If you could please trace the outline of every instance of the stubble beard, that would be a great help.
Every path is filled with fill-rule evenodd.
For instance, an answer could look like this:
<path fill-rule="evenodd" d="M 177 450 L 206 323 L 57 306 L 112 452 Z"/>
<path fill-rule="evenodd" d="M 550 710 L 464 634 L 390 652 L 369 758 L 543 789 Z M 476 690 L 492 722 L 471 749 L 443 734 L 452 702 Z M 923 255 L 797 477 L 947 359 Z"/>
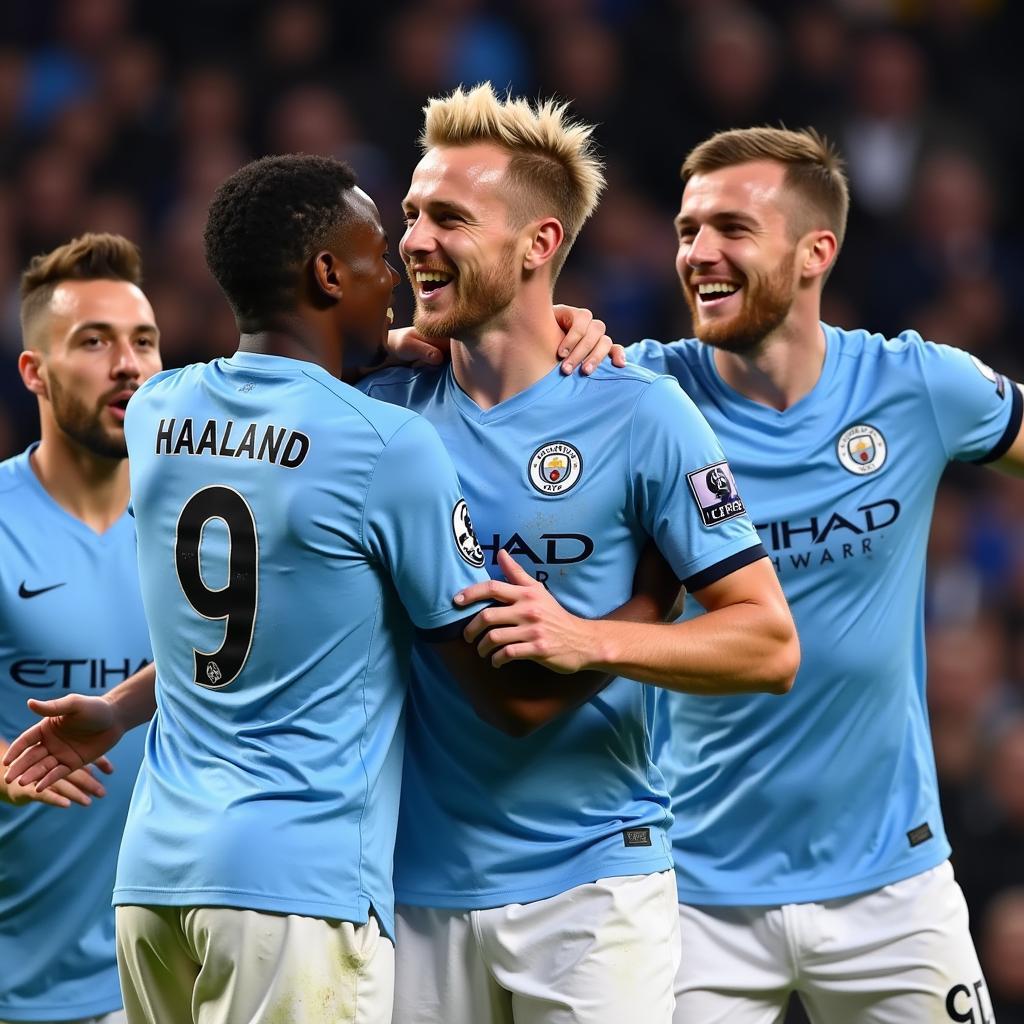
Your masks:
<path fill-rule="evenodd" d="M 128 453 L 123 431 L 113 435 L 104 429 L 99 419 L 100 413 L 90 411 L 85 404 L 70 392 L 64 390 L 57 377 L 51 375 L 49 382 L 49 396 L 55 421 L 62 431 L 93 455 L 111 459 L 126 459 Z"/>
<path fill-rule="evenodd" d="M 445 313 L 433 313 L 424 309 L 417 298 L 413 322 L 417 332 L 428 338 L 459 338 L 474 334 L 508 308 L 516 296 L 520 282 L 520 271 L 515 256 L 515 242 L 510 242 L 502 251 L 495 263 L 488 269 L 482 272 L 469 268 L 459 274 L 449 287 L 457 289 L 451 309 Z"/>
<path fill-rule="evenodd" d="M 792 282 L 795 260 L 795 250 L 772 272 L 759 279 L 748 278 L 743 287 L 743 300 L 740 311 L 729 319 L 715 320 L 702 320 L 699 311 L 699 299 L 689 287 L 684 287 L 684 294 L 690 309 L 696 336 L 702 342 L 725 351 L 741 354 L 747 353 L 759 347 L 767 337 L 785 321 L 796 297 Z"/>

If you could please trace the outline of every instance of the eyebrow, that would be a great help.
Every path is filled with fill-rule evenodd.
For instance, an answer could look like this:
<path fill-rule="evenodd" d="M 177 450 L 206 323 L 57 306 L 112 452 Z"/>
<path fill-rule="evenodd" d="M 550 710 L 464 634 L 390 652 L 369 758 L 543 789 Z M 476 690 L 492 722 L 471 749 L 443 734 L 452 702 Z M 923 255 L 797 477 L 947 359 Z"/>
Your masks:
<path fill-rule="evenodd" d="M 76 326 L 74 330 L 76 334 L 83 331 L 92 330 L 112 332 L 116 329 L 114 325 L 107 322 L 95 321 L 89 321 Z M 155 324 L 144 323 L 138 324 L 131 328 L 132 333 L 143 332 L 155 332 L 158 330 Z"/>
<path fill-rule="evenodd" d="M 444 211 L 450 211 L 468 218 L 472 216 L 471 210 L 454 200 L 448 199 L 430 199 L 420 207 L 430 210 L 431 212 Z M 405 212 L 409 207 L 418 205 L 408 200 L 404 200 L 402 205 Z"/>
<path fill-rule="evenodd" d="M 739 221 L 753 227 L 757 222 L 751 215 L 741 210 L 725 210 L 714 213 L 708 220 L 712 223 L 719 223 L 727 221 Z M 673 222 L 677 229 L 683 226 L 696 223 L 694 218 L 680 213 L 675 217 Z"/>

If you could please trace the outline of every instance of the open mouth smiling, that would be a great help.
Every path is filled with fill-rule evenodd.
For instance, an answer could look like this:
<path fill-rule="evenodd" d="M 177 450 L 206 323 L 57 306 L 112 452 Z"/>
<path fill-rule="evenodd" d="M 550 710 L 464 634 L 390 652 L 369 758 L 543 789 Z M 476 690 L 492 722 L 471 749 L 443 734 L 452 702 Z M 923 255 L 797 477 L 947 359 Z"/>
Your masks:
<path fill-rule="evenodd" d="M 454 275 L 448 271 L 440 270 L 415 270 L 413 274 L 417 297 L 423 300 L 433 299 L 440 295 L 454 279 Z"/>

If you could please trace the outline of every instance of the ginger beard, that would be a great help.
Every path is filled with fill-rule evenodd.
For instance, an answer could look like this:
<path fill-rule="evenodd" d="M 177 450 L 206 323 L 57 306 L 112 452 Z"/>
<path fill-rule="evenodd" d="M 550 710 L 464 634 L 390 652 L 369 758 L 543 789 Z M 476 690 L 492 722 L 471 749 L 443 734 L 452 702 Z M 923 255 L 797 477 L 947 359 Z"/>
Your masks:
<path fill-rule="evenodd" d="M 109 398 L 105 398 L 97 411 L 90 411 L 84 402 L 70 390 L 64 390 L 56 374 L 51 374 L 48 383 L 49 398 L 54 418 L 57 424 L 64 433 L 92 454 L 101 457 L 115 459 L 126 459 L 128 454 L 123 429 L 112 433 L 102 425 L 100 418 Z M 117 390 L 125 390 L 123 386 Z"/>
<path fill-rule="evenodd" d="M 509 240 L 491 267 L 480 270 L 471 266 L 461 270 L 447 287 L 453 289 L 449 310 L 435 312 L 424 308 L 417 295 L 413 321 L 416 331 L 425 337 L 438 338 L 457 338 L 473 334 L 508 308 L 516 296 L 520 282 L 521 265 L 516 256 L 516 241 Z M 407 265 L 407 270 L 415 292 L 417 286 L 412 272 Z"/>
<path fill-rule="evenodd" d="M 759 277 L 748 276 L 742 286 L 742 304 L 739 312 L 728 318 L 704 319 L 701 314 L 699 299 L 694 288 L 685 281 L 683 291 L 692 316 L 695 335 L 700 341 L 728 352 L 743 353 L 756 348 L 784 322 L 792 306 L 796 294 L 793 282 L 796 253 L 795 249 L 782 259 L 774 271 Z"/>

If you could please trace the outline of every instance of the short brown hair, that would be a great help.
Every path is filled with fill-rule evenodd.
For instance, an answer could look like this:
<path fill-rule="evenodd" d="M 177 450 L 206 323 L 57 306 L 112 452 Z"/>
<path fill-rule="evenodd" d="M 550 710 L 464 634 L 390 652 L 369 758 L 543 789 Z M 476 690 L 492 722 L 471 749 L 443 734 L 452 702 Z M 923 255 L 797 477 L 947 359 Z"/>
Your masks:
<path fill-rule="evenodd" d="M 32 325 L 48 305 L 57 286 L 65 281 L 76 280 L 121 280 L 140 287 L 142 280 L 142 264 L 138 246 L 123 236 L 104 233 L 86 233 L 47 253 L 34 256 L 21 276 L 20 290 L 21 298 L 20 316 L 24 345 L 29 348 L 29 337 Z"/>
<path fill-rule="evenodd" d="M 515 197 L 515 206 L 524 219 L 547 214 L 558 218 L 566 235 L 563 244 L 552 260 L 553 277 L 556 277 L 579 231 L 596 206 L 605 182 L 600 159 L 596 155 L 592 138 L 593 126 L 569 120 L 567 105 L 550 100 L 533 104 L 524 99 L 499 98 L 488 81 L 468 91 L 459 88 L 446 97 L 430 99 L 424 108 L 425 122 L 420 141 L 424 151 L 434 147 L 466 146 L 489 142 L 511 153 L 507 176 Z"/>
<path fill-rule="evenodd" d="M 844 240 L 849 206 L 849 189 L 842 159 L 833 145 L 812 127 L 796 131 L 769 127 L 756 127 L 719 132 L 694 148 L 687 156 L 681 170 L 684 183 L 695 175 L 754 161 L 766 160 L 778 162 L 786 166 L 785 183 L 806 201 L 801 207 L 807 213 L 803 224 L 793 225 L 798 234 L 817 226 L 825 226 L 835 234 L 839 248 Z M 815 225 L 809 221 L 812 211 L 817 211 L 825 222 Z"/>

